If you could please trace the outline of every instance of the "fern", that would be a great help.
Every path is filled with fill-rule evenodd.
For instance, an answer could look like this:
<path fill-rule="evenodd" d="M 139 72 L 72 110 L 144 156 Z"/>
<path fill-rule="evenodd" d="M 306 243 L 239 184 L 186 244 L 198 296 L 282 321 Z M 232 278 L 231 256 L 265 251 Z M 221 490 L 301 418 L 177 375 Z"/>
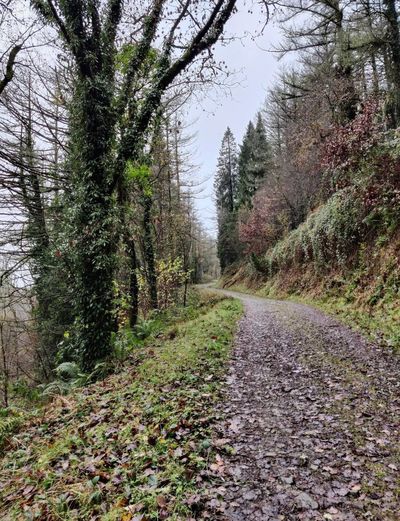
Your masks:
<path fill-rule="evenodd" d="M 78 365 L 72 362 L 63 362 L 55 368 L 56 379 L 50 383 L 39 386 L 41 388 L 43 396 L 48 397 L 68 394 L 71 390 L 73 388 L 79 387 L 88 383 L 90 379 L 90 375 L 82 374 Z"/>
<path fill-rule="evenodd" d="M 71 389 L 71 383 L 59 380 L 52 381 L 48 384 L 41 386 L 42 390 L 42 395 L 46 397 L 51 397 L 59 395 L 63 395 L 68 394 Z"/>
<path fill-rule="evenodd" d="M 54 370 L 58 378 L 64 381 L 67 381 L 75 379 L 80 375 L 80 371 L 79 367 L 76 363 L 70 362 L 64 362 L 57 366 L 58 367 Z"/>
<path fill-rule="evenodd" d="M 14 410 L 6 409 L 1 409 L 0 420 L 0 449 L 8 439 L 19 427 L 23 421 L 23 417 L 22 413 Z"/>
<path fill-rule="evenodd" d="M 138 339 L 143 340 L 150 336 L 155 330 L 158 323 L 154 320 L 142 320 L 134 327 L 134 331 L 135 335 Z"/>

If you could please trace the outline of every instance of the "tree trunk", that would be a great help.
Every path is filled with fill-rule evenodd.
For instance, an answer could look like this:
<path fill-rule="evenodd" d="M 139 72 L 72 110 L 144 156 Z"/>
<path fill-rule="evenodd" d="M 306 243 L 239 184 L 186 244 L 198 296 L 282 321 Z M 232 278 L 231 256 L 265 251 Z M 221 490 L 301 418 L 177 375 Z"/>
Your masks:
<path fill-rule="evenodd" d="M 344 124 L 355 117 L 358 98 L 354 84 L 353 73 L 353 69 L 350 58 L 348 40 L 348 36 L 343 25 L 343 10 L 339 2 L 335 0 L 334 5 L 336 32 L 336 45 L 338 64 L 337 76 L 344 86 L 344 93 L 339 102 L 338 111 L 338 120 L 339 124 Z"/>
<path fill-rule="evenodd" d="M 138 316 L 138 283 L 136 269 L 137 271 L 137 262 L 136 251 L 134 241 L 130 236 L 126 241 L 128 248 L 128 253 L 130 261 L 130 274 L 129 272 L 130 279 L 129 290 L 130 298 L 129 321 L 131 327 L 135 326 L 137 322 Z"/>
<path fill-rule="evenodd" d="M 99 73 L 90 79 L 83 77 L 79 78 L 76 87 L 76 96 L 71 119 L 71 128 L 72 152 L 71 157 L 73 189 L 72 193 L 73 201 L 74 253 L 76 260 L 76 275 L 75 282 L 77 339 L 83 370 L 92 371 L 97 362 L 105 358 L 110 354 L 112 333 L 116 331 L 117 322 L 114 312 L 113 283 L 116 264 L 116 251 L 118 242 L 115 231 L 114 212 L 114 203 L 112 195 L 112 177 L 110 156 L 113 142 L 112 80 Z"/>
<path fill-rule="evenodd" d="M 400 123 L 400 36 L 398 18 L 395 0 L 383 0 L 383 4 L 385 9 L 385 13 L 388 25 L 388 32 L 389 40 L 388 44 L 389 50 L 389 67 L 388 76 L 390 80 L 391 88 L 388 111 L 390 118 L 390 125 L 393 127 L 397 127 Z"/>
<path fill-rule="evenodd" d="M 370 60 L 372 72 L 372 81 L 373 93 L 378 96 L 379 93 L 379 77 L 377 67 L 376 53 L 375 46 L 373 46 L 370 52 Z M 368 26 L 370 31 L 371 37 L 375 39 L 372 19 L 371 4 L 369 0 L 366 0 L 364 3 L 365 14 L 367 21 Z"/>
<path fill-rule="evenodd" d="M 3 333 L 3 325 L 4 324 L 0 323 L 0 341 L 2 361 L 3 377 L 3 405 L 6 409 L 9 405 L 8 395 L 9 385 L 9 380 L 10 380 L 9 376 L 8 363 L 9 363 L 6 351 L 6 347 L 4 338 Z"/>
<path fill-rule="evenodd" d="M 151 217 L 152 199 L 151 195 L 144 194 L 143 198 L 144 210 L 143 220 L 144 236 L 144 258 L 146 265 L 147 281 L 149 286 L 150 298 L 150 302 L 152 309 L 158 309 L 157 281 L 153 240 L 151 229 Z"/>
<path fill-rule="evenodd" d="M 373 93 L 376 95 L 380 94 L 379 93 L 379 79 L 376 60 L 376 56 L 375 51 L 372 51 L 371 56 L 372 79 L 373 89 Z"/>
<path fill-rule="evenodd" d="M 41 360 L 46 360 L 46 364 L 40 367 L 46 380 L 54 364 L 57 343 L 60 339 L 58 334 L 53 329 L 48 327 L 49 319 L 52 312 L 51 306 L 52 302 L 48 285 L 48 276 L 50 269 L 48 259 L 49 251 L 49 239 L 43 195 L 43 188 L 38 165 L 35 156 L 33 136 L 33 124 L 31 98 L 31 83 L 29 78 L 28 89 L 28 97 L 27 118 L 21 130 L 20 145 L 20 168 L 18 174 L 18 181 L 23 205 L 28 217 L 27 236 L 30 246 L 31 269 L 34 280 L 34 293 L 36 298 L 35 311 L 35 317 L 40 342 L 39 347 L 41 351 Z"/>

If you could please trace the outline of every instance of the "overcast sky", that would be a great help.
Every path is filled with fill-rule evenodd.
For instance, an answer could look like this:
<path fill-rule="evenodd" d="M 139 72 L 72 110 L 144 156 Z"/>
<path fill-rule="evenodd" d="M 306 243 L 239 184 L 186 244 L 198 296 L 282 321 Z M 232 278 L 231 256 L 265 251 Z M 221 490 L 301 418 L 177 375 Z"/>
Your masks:
<path fill-rule="evenodd" d="M 230 96 L 222 93 L 213 93 L 199 104 L 193 101 L 189 109 L 188 121 L 194 121 L 190 130 L 197 133 L 195 148 L 195 162 L 200 166 L 199 179 L 208 179 L 203 186 L 203 193 L 196 198 L 199 217 L 208 231 L 216 235 L 215 209 L 213 199 L 213 178 L 222 137 L 227 126 L 231 128 L 239 145 L 248 123 L 252 119 L 263 104 L 268 89 L 275 80 L 280 64 L 276 61 L 276 54 L 267 51 L 279 40 L 279 30 L 271 21 L 264 30 L 263 34 L 253 41 L 249 35 L 241 41 L 234 41 L 225 47 L 218 47 L 216 51 L 218 57 L 225 60 L 230 69 L 238 71 L 237 79 L 241 82 L 232 88 Z M 228 33 L 235 34 L 243 34 L 247 31 L 254 34 L 261 29 L 260 22 L 260 17 L 257 13 L 249 14 L 246 9 L 241 8 L 228 25 Z"/>

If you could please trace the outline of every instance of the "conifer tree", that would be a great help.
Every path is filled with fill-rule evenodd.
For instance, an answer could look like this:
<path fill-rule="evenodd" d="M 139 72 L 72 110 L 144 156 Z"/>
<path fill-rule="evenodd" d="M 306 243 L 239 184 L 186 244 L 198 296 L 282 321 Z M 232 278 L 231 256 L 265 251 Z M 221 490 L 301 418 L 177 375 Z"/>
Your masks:
<path fill-rule="evenodd" d="M 249 166 L 252 160 L 254 135 L 255 129 L 251 120 L 248 125 L 240 148 L 240 152 L 238 160 L 238 203 L 241 205 L 248 201 L 249 197 Z"/>
<path fill-rule="evenodd" d="M 217 203 L 217 207 L 226 209 L 231 212 L 234 210 L 237 194 L 237 184 L 238 162 L 237 145 L 232 132 L 228 126 L 223 137 L 217 164 L 217 170 L 215 184 Z"/>
<path fill-rule="evenodd" d="M 264 179 L 267 175 L 270 163 L 271 156 L 271 152 L 262 118 L 260 113 L 258 113 L 256 126 L 249 122 L 240 150 L 238 162 L 238 204 L 251 206 L 251 202 L 254 195 Z"/>
<path fill-rule="evenodd" d="M 222 271 L 237 260 L 240 252 L 238 237 L 237 212 L 236 208 L 237 204 L 238 159 L 236 140 L 228 126 L 223 138 L 217 165 L 217 169 L 215 181 L 215 189 L 217 209 L 218 227 L 218 255 Z"/>

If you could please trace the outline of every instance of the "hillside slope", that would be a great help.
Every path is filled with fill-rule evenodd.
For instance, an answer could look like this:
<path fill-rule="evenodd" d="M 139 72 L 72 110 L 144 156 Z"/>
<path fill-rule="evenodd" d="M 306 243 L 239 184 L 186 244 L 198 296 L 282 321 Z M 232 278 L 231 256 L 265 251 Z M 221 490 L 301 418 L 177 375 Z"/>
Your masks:
<path fill-rule="evenodd" d="M 237 320 L 241 312 L 241 304 L 236 301 L 208 296 L 208 301 L 195 309 L 188 309 L 185 319 L 151 341 L 146 348 L 133 351 L 126 369 L 103 381 L 77 391 L 39 411 L 34 419 L 21 426 L 19 433 L 9 437 L 0 465 L 0 519 L 5 520 L 109 520 L 168 519 L 174 520 L 191 518 L 198 507 L 198 494 L 204 480 L 213 475 L 209 467 L 215 459 L 215 448 L 211 438 L 211 425 L 215 417 L 214 405 L 217 399 Z"/>
<path fill-rule="evenodd" d="M 365 176 L 359 181 L 338 191 L 309 215 L 306 221 L 279 241 L 262 256 L 253 255 L 240 265 L 233 266 L 223 277 L 221 284 L 226 287 L 255 291 L 261 295 L 279 298 L 293 298 L 311 303 L 329 312 L 339 313 L 343 318 L 360 327 L 393 348 L 400 348 L 400 212 L 399 193 L 400 177 L 395 170 L 389 184 L 381 184 L 379 191 L 375 190 L 379 182 L 376 175 Z"/>

